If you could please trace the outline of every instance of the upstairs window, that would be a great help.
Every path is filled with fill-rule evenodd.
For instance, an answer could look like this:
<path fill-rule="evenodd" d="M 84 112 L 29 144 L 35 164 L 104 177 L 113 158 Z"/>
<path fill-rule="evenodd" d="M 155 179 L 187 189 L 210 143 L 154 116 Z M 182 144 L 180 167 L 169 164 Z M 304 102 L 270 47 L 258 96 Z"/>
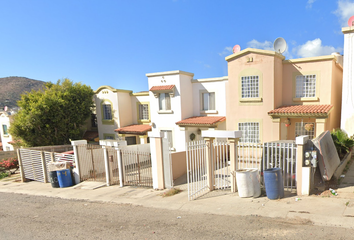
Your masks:
<path fill-rule="evenodd" d="M 213 92 L 209 93 L 203 93 L 202 96 L 202 110 L 205 111 L 211 110 L 215 110 L 215 93 Z"/>
<path fill-rule="evenodd" d="M 3 133 L 4 135 L 8 135 L 8 130 L 7 125 L 2 125 Z"/>
<path fill-rule="evenodd" d="M 259 76 L 245 76 L 241 77 L 241 92 L 242 98 L 259 98 Z"/>
<path fill-rule="evenodd" d="M 245 122 L 243 123 L 239 123 L 238 126 L 239 131 L 242 131 L 242 137 L 240 138 L 240 142 L 245 143 L 259 143 L 260 141 L 260 129 L 259 122 Z"/>
<path fill-rule="evenodd" d="M 160 93 L 159 96 L 159 110 L 171 110 L 170 95 L 169 93 Z"/>
<path fill-rule="evenodd" d="M 296 76 L 296 98 L 307 98 L 316 97 L 316 75 L 300 75 Z"/>
<path fill-rule="evenodd" d="M 107 103 L 105 103 L 102 105 L 103 111 L 103 120 L 112 120 L 112 113 L 111 104 Z"/>
<path fill-rule="evenodd" d="M 147 104 L 140 104 L 139 107 L 139 120 L 149 120 L 149 105 Z"/>

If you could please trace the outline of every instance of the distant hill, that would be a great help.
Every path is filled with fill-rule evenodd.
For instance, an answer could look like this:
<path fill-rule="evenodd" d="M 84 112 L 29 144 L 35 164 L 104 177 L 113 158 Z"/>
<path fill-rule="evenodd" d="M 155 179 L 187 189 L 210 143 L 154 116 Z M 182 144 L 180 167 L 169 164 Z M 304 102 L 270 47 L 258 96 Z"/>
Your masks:
<path fill-rule="evenodd" d="M 31 79 L 24 77 L 6 77 L 4 78 L 0 78 L 0 110 L 2 110 L 4 106 L 8 106 L 10 108 L 16 107 L 17 106 L 17 102 L 20 98 L 21 93 L 29 92 L 33 89 L 36 90 L 41 89 L 45 83 L 46 82 L 42 81 Z"/>

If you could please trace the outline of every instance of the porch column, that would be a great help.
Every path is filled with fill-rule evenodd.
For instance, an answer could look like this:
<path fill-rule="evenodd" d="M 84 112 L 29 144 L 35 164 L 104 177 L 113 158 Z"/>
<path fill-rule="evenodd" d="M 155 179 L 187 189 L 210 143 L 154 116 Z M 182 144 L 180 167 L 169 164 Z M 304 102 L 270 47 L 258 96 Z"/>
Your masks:
<path fill-rule="evenodd" d="M 235 174 L 236 169 L 237 171 L 238 155 L 237 146 L 239 138 L 235 138 L 233 139 L 228 139 L 228 142 L 230 146 L 230 167 L 231 177 L 230 175 L 231 181 L 231 192 L 237 192 L 237 186 L 236 177 L 231 174 L 233 173 Z"/>
<path fill-rule="evenodd" d="M 280 118 L 273 118 L 272 121 L 272 139 L 273 141 L 280 140 L 281 138 L 281 133 L 280 131 L 281 127 L 281 123 Z"/>
<path fill-rule="evenodd" d="M 147 144 L 147 135 L 142 135 L 144 136 L 139 136 L 140 142 L 140 144 Z"/>
<path fill-rule="evenodd" d="M 162 132 L 158 131 L 154 132 L 149 132 L 148 135 L 150 138 L 151 161 L 152 167 L 153 187 L 155 189 L 164 189 L 164 180 L 163 161 L 162 140 L 162 139 L 164 135 Z"/>
<path fill-rule="evenodd" d="M 326 131 L 326 128 L 325 127 L 327 119 L 323 118 L 325 119 L 317 118 L 316 121 L 315 133 L 315 137 L 318 137 L 322 132 Z"/>

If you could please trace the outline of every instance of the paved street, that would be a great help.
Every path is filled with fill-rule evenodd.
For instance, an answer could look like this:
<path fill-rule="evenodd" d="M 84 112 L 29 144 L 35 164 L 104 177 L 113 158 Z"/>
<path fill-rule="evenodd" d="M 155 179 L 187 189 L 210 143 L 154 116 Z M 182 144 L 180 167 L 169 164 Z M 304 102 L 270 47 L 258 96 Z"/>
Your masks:
<path fill-rule="evenodd" d="M 72 200 L 8 193 L 0 193 L 0 239 L 124 239 L 263 239 L 351 239 L 354 234 L 354 229 L 336 227 L 326 227 L 313 225 L 311 221 L 298 219 L 290 219 L 270 218 L 254 216 L 228 216 L 209 214 L 204 214 L 187 211 L 158 209 L 124 204 L 93 202 L 82 200 Z"/>

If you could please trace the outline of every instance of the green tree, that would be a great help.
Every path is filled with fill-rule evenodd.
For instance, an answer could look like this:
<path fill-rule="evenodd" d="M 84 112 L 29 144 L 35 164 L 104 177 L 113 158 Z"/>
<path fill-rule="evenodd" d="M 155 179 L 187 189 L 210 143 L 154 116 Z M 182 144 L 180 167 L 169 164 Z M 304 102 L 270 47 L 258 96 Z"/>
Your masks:
<path fill-rule="evenodd" d="M 93 98 L 94 92 L 90 87 L 80 83 L 74 83 L 68 79 L 59 80 L 56 84 L 48 82 L 45 86 L 43 90 L 34 91 L 21 95 L 21 100 L 18 101 L 19 111 L 13 118 L 9 131 L 15 140 L 20 140 L 21 145 L 28 146 L 58 145 L 71 143 L 69 139 L 81 139 L 83 134 L 83 126 L 91 114 L 93 105 Z"/>

